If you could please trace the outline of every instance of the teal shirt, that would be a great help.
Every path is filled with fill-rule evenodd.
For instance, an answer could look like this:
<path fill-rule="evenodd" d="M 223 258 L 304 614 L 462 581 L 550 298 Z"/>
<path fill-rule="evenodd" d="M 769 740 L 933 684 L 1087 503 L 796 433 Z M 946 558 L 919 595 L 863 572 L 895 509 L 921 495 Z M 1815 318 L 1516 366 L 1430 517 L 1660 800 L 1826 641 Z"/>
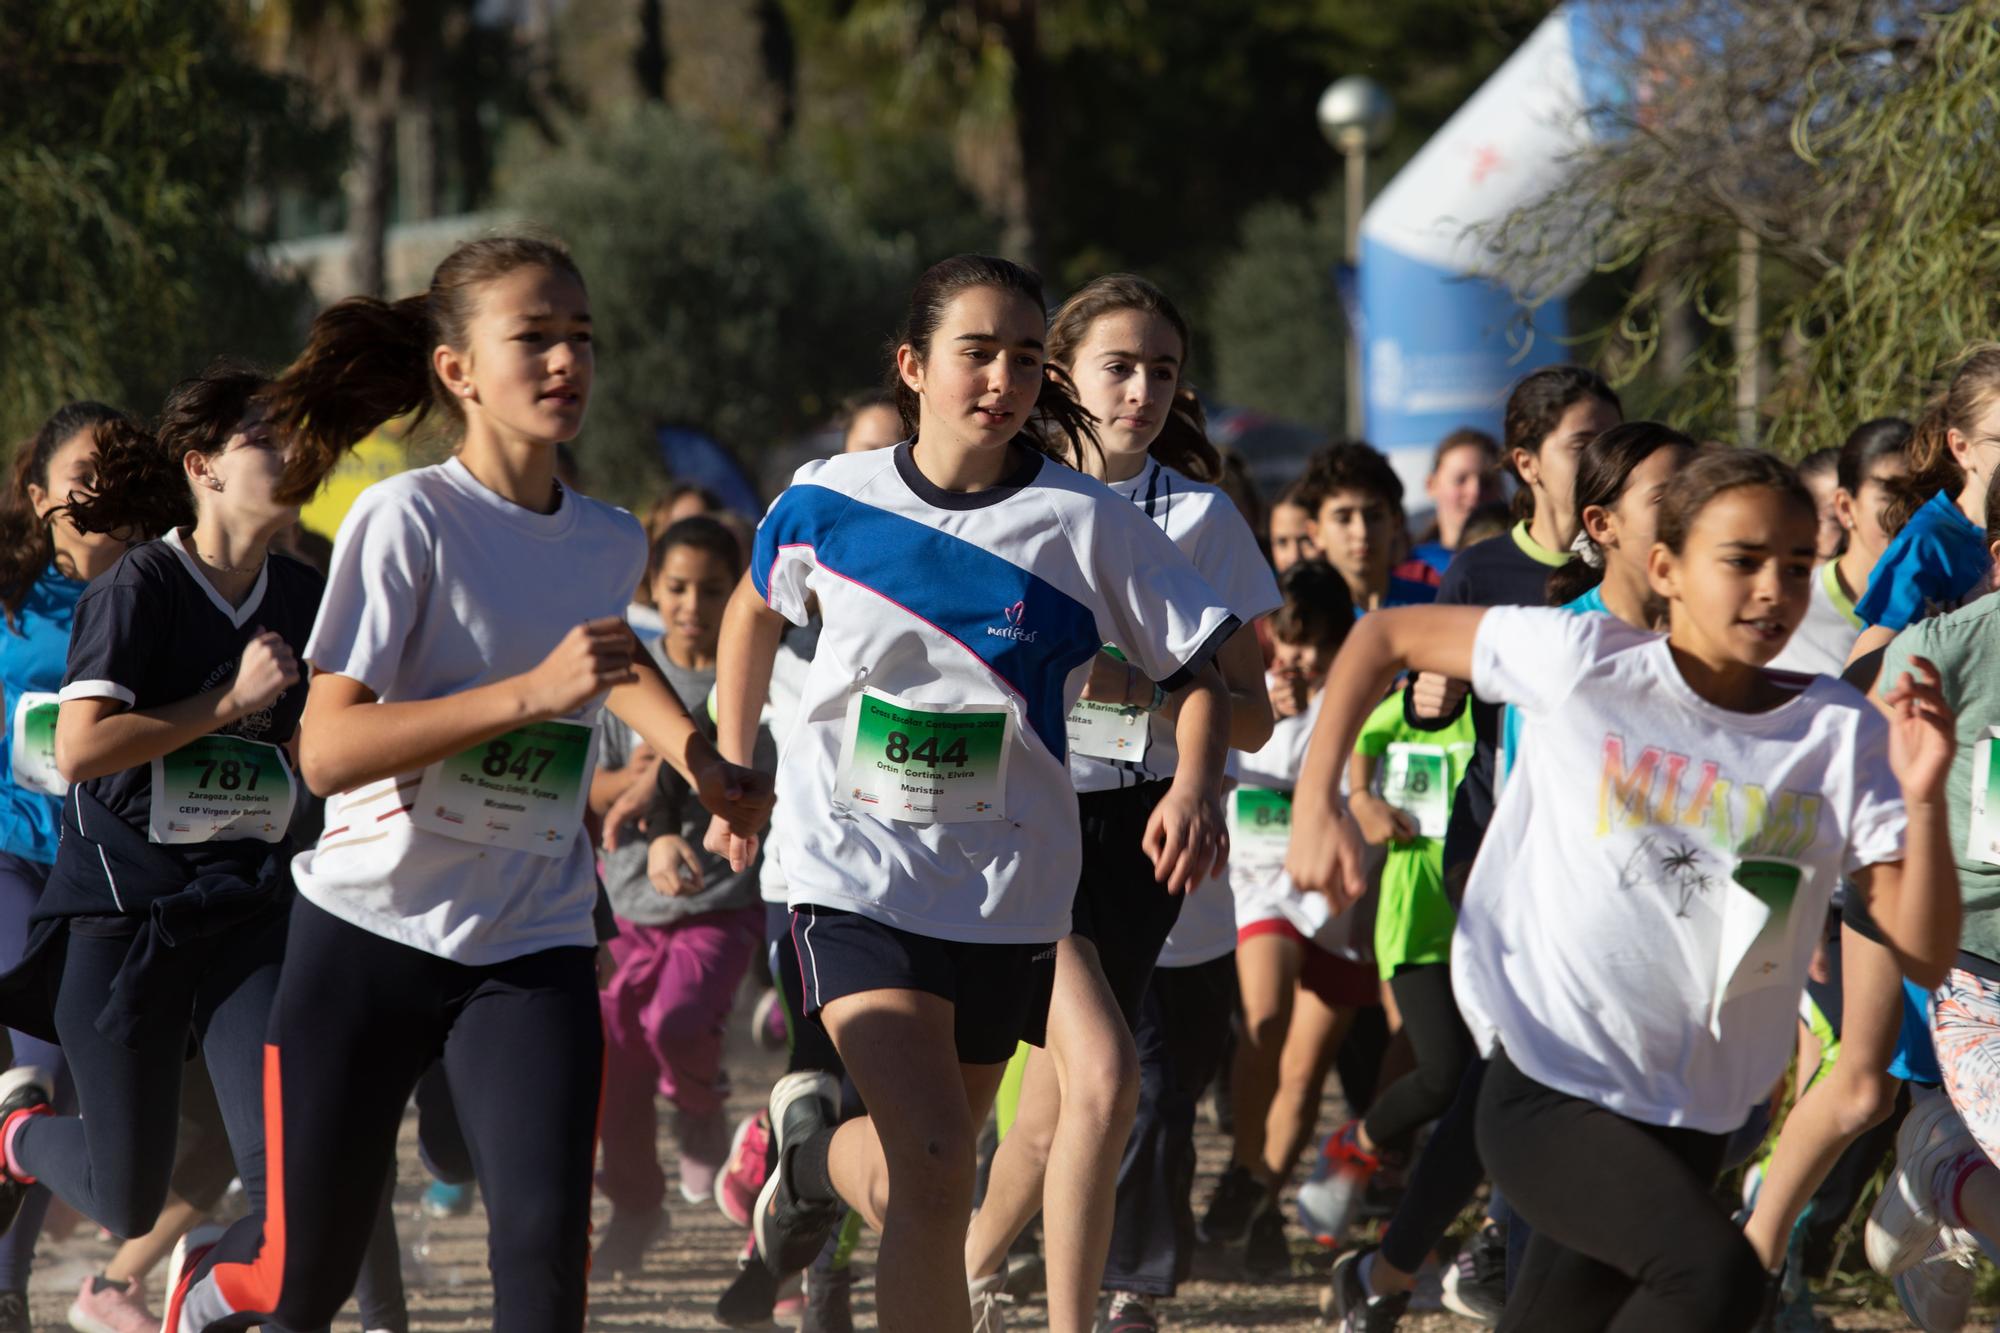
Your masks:
<path fill-rule="evenodd" d="M 1951 841 L 1963 898 L 1962 949 L 1989 961 L 2000 962 L 2000 866 L 1968 851 L 1972 787 L 1976 777 L 1992 786 L 1993 765 L 1982 743 L 2000 722 L 2000 596 L 1989 594 L 1958 610 L 1918 622 L 1902 632 L 1885 652 L 1877 692 L 1893 683 L 1907 669 L 1912 655 L 1925 657 L 1937 665 L 1946 702 L 1957 714 L 1957 752 L 1945 784 Z M 2000 790 L 1993 790 L 1987 804 L 1988 820 L 2000 825 Z"/>

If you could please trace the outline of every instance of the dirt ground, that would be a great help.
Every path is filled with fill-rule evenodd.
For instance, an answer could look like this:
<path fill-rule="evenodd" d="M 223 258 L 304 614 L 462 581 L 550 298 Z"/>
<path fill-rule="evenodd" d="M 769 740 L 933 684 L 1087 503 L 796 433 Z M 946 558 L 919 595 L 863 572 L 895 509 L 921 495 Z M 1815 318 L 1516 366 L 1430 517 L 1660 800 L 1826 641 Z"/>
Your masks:
<path fill-rule="evenodd" d="M 640 1276 L 593 1285 L 589 1326 L 593 1330 L 720 1328 L 711 1315 L 714 1300 L 734 1275 L 744 1237 L 712 1206 L 686 1205 L 671 1187 L 672 1230 L 656 1244 Z M 483 1211 L 439 1223 L 419 1218 L 415 1202 L 425 1177 L 417 1165 L 413 1117 L 404 1126 L 397 1208 L 415 1333 L 490 1329 L 491 1290 L 486 1271 Z M 1205 1253 L 1198 1258 L 1194 1279 L 1162 1310 L 1167 1326 L 1227 1333 L 1273 1333 L 1319 1329 L 1318 1301 L 1331 1259 L 1303 1242 L 1295 1246 L 1292 1278 L 1247 1280 L 1230 1256 Z M 110 1243 L 81 1230 L 64 1242 L 42 1245 L 31 1291 L 37 1333 L 67 1331 L 66 1311 L 81 1278 L 96 1270 L 110 1252 Z M 731 1111 L 748 1112 L 782 1068 L 776 1057 L 753 1048 L 735 1023 L 730 1063 L 736 1089 Z M 1470 1333 L 1479 1326 L 1442 1310 L 1437 1300 L 1437 1276 L 1433 1272 L 1403 1324 L 1406 1333 Z M 1821 1310 L 1840 1331 L 1910 1328 L 1899 1310 L 1859 1308 L 1849 1300 L 1822 1299 Z M 874 1329 L 871 1242 L 865 1242 L 856 1263 L 856 1327 Z M 1195 1199 L 1205 1200 L 1225 1159 L 1225 1143 L 1211 1126 L 1201 1128 L 1202 1172 Z M 1029 1299 L 1010 1310 L 1009 1328 L 1046 1329 L 1041 1303 Z M 351 1310 L 334 1325 L 344 1333 L 361 1329 Z M 1330 1103 L 1323 1117 L 1329 1129 L 1340 1108 Z M 1992 1327 L 1993 1313 L 1988 1310 L 1972 1327 Z M 663 1161 L 673 1162 L 671 1150 L 663 1135 Z M 600 1226 L 608 1208 L 599 1200 L 596 1216 Z M 153 1309 L 161 1304 L 155 1282 Z"/>

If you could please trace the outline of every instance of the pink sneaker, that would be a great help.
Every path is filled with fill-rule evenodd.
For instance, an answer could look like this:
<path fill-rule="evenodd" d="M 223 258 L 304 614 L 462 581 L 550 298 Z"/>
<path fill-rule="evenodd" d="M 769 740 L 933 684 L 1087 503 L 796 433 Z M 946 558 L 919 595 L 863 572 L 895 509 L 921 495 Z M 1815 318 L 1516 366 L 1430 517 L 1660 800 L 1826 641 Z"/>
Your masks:
<path fill-rule="evenodd" d="M 161 1319 L 147 1309 L 142 1283 L 132 1282 L 123 1289 L 110 1285 L 95 1289 L 99 1279 L 94 1276 L 83 1279 L 77 1296 L 68 1313 L 69 1326 L 80 1333 L 160 1333 Z"/>
<path fill-rule="evenodd" d="M 769 1135 L 767 1112 L 760 1110 L 739 1122 L 735 1129 L 723 1168 L 715 1177 L 713 1197 L 720 1211 L 738 1226 L 748 1227 L 757 1197 L 765 1182 Z"/>

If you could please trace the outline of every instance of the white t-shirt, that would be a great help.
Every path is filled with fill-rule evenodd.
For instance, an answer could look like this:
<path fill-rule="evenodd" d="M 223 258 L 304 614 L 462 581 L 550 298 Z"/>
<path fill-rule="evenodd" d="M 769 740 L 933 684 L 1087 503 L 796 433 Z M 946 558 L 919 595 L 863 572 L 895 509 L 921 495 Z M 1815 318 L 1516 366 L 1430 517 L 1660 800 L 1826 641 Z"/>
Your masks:
<path fill-rule="evenodd" d="M 797 714 L 800 695 L 810 668 L 810 660 L 793 647 L 790 633 L 780 643 L 774 658 L 763 723 L 780 745 L 789 734 Z M 766 903 L 784 905 L 788 889 L 779 862 L 778 850 L 788 812 L 780 805 L 773 808 L 770 821 L 764 833 L 759 882 L 760 899 Z"/>
<path fill-rule="evenodd" d="M 1771 669 L 1838 676 L 1843 672 L 1848 656 L 1864 627 L 1853 602 L 1842 592 L 1836 571 L 1837 561 L 1826 561 L 1815 572 L 1807 613 L 1785 648 L 1770 664 Z"/>
<path fill-rule="evenodd" d="M 1858 691 L 1829 677 L 1789 677 L 1801 692 L 1759 715 L 1725 711 L 1695 695 L 1676 667 L 1664 638 L 1609 618 L 1525 607 L 1487 610 L 1475 640 L 1472 685 L 1479 697 L 1514 704 L 1536 742 L 1522 749 L 1472 871 L 1458 922 L 1451 963 L 1460 1006 L 1484 1053 L 1499 1045 L 1528 1077 L 1642 1122 L 1729 1133 L 1768 1091 L 1792 1053 L 1797 997 L 1832 892 L 1844 873 L 1902 858 L 1906 817 L 1898 784 L 1888 765 L 1886 723 Z"/>
<path fill-rule="evenodd" d="M 1229 864 L 1188 897 L 1160 956 L 1161 967 L 1188 967 L 1226 954 L 1236 947 L 1238 930 L 1253 923 L 1276 918 L 1286 919 L 1310 938 L 1325 922 L 1326 912 L 1307 925 L 1285 909 L 1286 899 L 1298 897 L 1284 868 L 1289 836 L 1273 837 L 1244 826 L 1243 789 L 1289 792 L 1295 787 L 1319 708 L 1320 696 L 1315 696 L 1303 714 L 1277 720 L 1265 745 L 1253 753 L 1230 751 L 1226 772 L 1231 781 L 1223 796 L 1231 843 Z"/>
<path fill-rule="evenodd" d="M 1102 643 L 1114 643 L 1150 678 L 1176 689 L 1237 629 L 1238 621 L 1168 538 L 1138 509 L 1086 476 L 1031 454 L 1000 486 L 972 494 L 944 492 L 922 476 L 905 446 L 807 463 L 759 526 L 751 577 L 770 605 L 795 623 L 805 623 L 809 596 L 817 595 L 823 621 L 818 646 L 778 768 L 778 799 L 789 808 L 780 854 L 790 905 L 813 904 L 848 910 L 931 937 L 993 943 L 1048 943 L 1067 934 L 1080 861 L 1078 811 L 1065 766 L 1065 718 Z M 924 824 L 892 819 L 890 808 L 853 800 L 840 763 L 856 730 L 849 717 L 868 688 L 920 709 L 974 708 L 1005 716 L 1009 734 L 992 815 Z"/>
<path fill-rule="evenodd" d="M 1175 543 L 1244 626 L 1283 604 L 1274 576 L 1252 532 L 1227 494 L 1217 487 L 1190 479 L 1150 458 L 1133 478 L 1109 486 L 1137 508 Z M 1069 754 L 1069 770 L 1077 792 L 1084 793 L 1117 789 L 1174 776 L 1177 766 L 1176 720 L 1160 713 L 1150 716 L 1146 751 L 1141 761 L 1127 762 Z"/>
<path fill-rule="evenodd" d="M 569 631 L 586 620 L 622 615 L 647 556 L 643 528 L 625 511 L 564 489 L 554 514 L 535 514 L 491 492 L 454 459 L 381 481 L 363 492 L 339 527 L 324 601 L 305 654 L 317 670 L 355 678 L 384 702 L 435 699 L 520 674 L 538 665 Z M 595 857 L 580 827 L 563 856 L 551 857 L 476 843 L 418 828 L 409 817 L 423 772 L 414 771 L 332 796 L 319 844 L 293 862 L 298 889 L 312 903 L 362 929 L 444 958 L 479 966 L 557 946 L 594 945 Z M 602 701 L 594 701 L 565 720 L 594 727 Z"/>

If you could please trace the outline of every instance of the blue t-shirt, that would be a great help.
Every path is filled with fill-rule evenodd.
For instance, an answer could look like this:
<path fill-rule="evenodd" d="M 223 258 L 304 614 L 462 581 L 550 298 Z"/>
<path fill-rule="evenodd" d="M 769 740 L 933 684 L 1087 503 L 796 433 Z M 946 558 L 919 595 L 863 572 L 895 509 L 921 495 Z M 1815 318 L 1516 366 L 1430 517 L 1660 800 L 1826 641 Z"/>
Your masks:
<path fill-rule="evenodd" d="M 1901 631 L 1917 621 L 1958 608 L 1981 589 L 1991 566 L 1984 531 L 1966 517 L 1948 493 L 1940 491 L 1918 510 L 1888 546 L 1869 579 L 1865 593 L 1856 606 L 1856 613 L 1866 625 Z"/>
<path fill-rule="evenodd" d="M 1451 563 L 1454 551 L 1441 543 L 1433 541 L 1419 544 L 1412 549 L 1412 558 L 1434 569 L 1441 577 Z"/>
<path fill-rule="evenodd" d="M 1391 573 L 1380 609 L 1432 604 L 1437 600 L 1438 590 L 1436 586 L 1404 577 L 1400 574 Z M 1366 613 L 1366 608 L 1357 606 L 1354 613 L 1357 621 Z"/>
<path fill-rule="evenodd" d="M 62 686 L 74 609 L 87 584 L 60 574 L 52 564 L 32 585 L 12 627 L 0 623 L 0 686 L 5 692 L 5 726 L 0 728 L 0 851 L 47 866 L 55 861 L 62 798 L 26 788 L 14 781 L 11 754 L 14 713 L 27 692 L 56 694 Z"/>

